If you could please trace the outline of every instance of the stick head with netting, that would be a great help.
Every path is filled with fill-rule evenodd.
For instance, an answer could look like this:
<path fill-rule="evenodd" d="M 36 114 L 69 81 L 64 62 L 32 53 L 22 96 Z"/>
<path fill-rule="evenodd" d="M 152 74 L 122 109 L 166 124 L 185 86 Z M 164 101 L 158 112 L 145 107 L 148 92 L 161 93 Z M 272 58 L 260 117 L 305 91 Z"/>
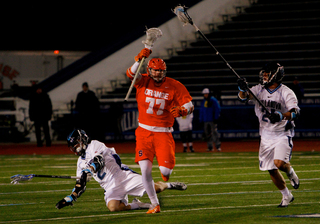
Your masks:
<path fill-rule="evenodd" d="M 151 49 L 153 46 L 155 41 L 162 36 L 162 31 L 158 28 L 149 28 L 151 29 L 147 29 L 146 33 L 147 35 L 146 40 L 142 41 L 143 44 L 145 44 L 145 47 Z"/>
<path fill-rule="evenodd" d="M 191 18 L 187 12 L 187 8 L 184 6 L 179 5 L 177 6 L 172 10 L 177 16 L 180 21 L 184 23 L 184 26 L 190 24 L 190 25 L 194 25 L 193 22 L 192 18 Z"/>
<path fill-rule="evenodd" d="M 17 184 L 21 181 L 28 181 L 32 179 L 32 177 L 33 179 L 35 175 L 34 174 L 24 175 L 18 174 L 11 177 L 11 183 L 13 184 Z"/>

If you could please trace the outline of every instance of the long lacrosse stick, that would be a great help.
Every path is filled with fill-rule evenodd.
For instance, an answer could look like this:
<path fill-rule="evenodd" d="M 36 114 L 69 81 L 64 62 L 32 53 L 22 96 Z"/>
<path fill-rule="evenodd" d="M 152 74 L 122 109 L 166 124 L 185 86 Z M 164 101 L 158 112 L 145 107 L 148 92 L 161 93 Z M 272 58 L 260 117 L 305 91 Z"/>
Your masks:
<path fill-rule="evenodd" d="M 51 178 L 55 178 L 72 179 L 79 179 L 82 177 L 72 176 L 65 176 L 49 175 L 42 175 L 32 174 L 26 175 L 18 174 L 11 177 L 11 183 L 13 184 L 17 184 L 21 181 L 29 181 L 33 179 L 35 177 Z"/>
<path fill-rule="evenodd" d="M 162 31 L 158 28 L 149 28 L 151 29 L 147 29 L 146 33 L 147 35 L 146 40 L 145 40 L 141 42 L 146 45 L 144 46 L 149 49 L 152 49 L 153 46 L 155 41 L 162 36 Z M 132 91 L 134 85 L 139 74 L 139 72 L 145 60 L 145 58 L 144 56 L 141 60 L 136 72 L 136 73 L 131 83 L 130 87 L 124 100 L 125 101 L 127 101 Z"/>
<path fill-rule="evenodd" d="M 238 79 L 241 79 L 240 75 L 237 74 L 237 73 L 231 66 L 227 61 L 219 52 L 214 45 L 213 45 L 196 25 L 193 21 L 191 17 L 189 15 L 185 6 L 178 5 L 172 10 L 177 16 L 180 21 L 184 23 L 184 26 L 189 24 L 193 26 L 196 30 L 209 45 L 215 50 L 216 54 L 220 56 L 230 70 L 235 74 Z M 269 110 L 266 107 L 252 92 L 248 87 L 248 91 L 262 107 L 266 112 L 270 114 Z"/>

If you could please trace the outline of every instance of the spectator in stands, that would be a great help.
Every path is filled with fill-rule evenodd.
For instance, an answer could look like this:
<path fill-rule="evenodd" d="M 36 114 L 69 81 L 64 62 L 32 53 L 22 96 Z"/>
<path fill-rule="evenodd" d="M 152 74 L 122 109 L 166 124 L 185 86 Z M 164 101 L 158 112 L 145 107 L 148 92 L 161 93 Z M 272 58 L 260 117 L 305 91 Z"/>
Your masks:
<path fill-rule="evenodd" d="M 101 139 L 99 136 L 99 132 L 98 128 L 100 125 L 99 123 L 98 125 L 100 113 L 100 105 L 99 101 L 94 92 L 90 90 L 87 82 L 83 82 L 82 87 L 83 91 L 79 92 L 76 99 L 75 104 L 75 109 L 78 113 L 78 115 L 76 121 L 75 128 L 79 128 L 85 130 L 86 130 L 87 134 L 93 139 Z"/>
<path fill-rule="evenodd" d="M 193 145 L 192 133 L 192 129 L 193 113 L 190 114 L 186 116 L 177 117 L 176 119 L 178 123 L 179 127 L 180 135 L 182 141 L 183 147 L 183 152 L 187 152 L 188 147 L 189 145 L 189 150 L 192 152 L 194 152 Z"/>
<path fill-rule="evenodd" d="M 41 128 L 43 129 L 44 137 L 45 135 L 46 146 L 49 147 L 51 146 L 51 138 L 49 128 L 49 124 L 48 124 L 51 119 L 52 115 L 52 105 L 51 100 L 48 94 L 44 92 L 40 86 L 35 85 L 34 87 L 33 85 L 33 93 L 31 94 L 29 106 L 29 116 L 30 120 L 34 122 L 37 144 L 38 148 L 43 146 L 43 141 L 41 138 Z"/>
<path fill-rule="evenodd" d="M 210 95 L 210 91 L 208 88 L 204 88 L 202 92 L 204 99 L 201 104 L 199 118 L 199 122 L 203 122 L 204 132 L 204 138 L 207 142 L 208 151 L 213 151 L 213 144 L 214 142 L 216 148 L 220 153 L 221 149 L 221 143 L 219 137 L 219 135 L 217 129 L 217 122 L 220 115 L 220 106 L 218 100 L 214 97 Z"/>
<path fill-rule="evenodd" d="M 13 84 L 11 85 L 12 95 L 15 97 L 19 96 L 19 85 L 15 82 L 17 81 L 13 80 Z"/>
<path fill-rule="evenodd" d="M 2 82 L 3 78 L 2 75 L 1 77 L 0 75 L 0 91 L 3 90 L 3 80 Z"/>

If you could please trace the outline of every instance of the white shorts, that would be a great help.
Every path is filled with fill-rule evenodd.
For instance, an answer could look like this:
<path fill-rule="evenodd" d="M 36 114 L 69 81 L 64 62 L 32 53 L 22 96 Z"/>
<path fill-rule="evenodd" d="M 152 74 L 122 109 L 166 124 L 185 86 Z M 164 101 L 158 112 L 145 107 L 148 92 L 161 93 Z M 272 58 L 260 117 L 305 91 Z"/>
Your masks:
<path fill-rule="evenodd" d="M 287 136 L 286 136 L 275 139 L 265 139 L 261 138 L 260 146 L 259 151 L 259 167 L 262 171 L 278 169 L 274 164 L 274 160 L 279 160 L 283 161 L 287 164 L 291 159 L 292 155 L 292 151 L 293 145 L 292 138 Z"/>
<path fill-rule="evenodd" d="M 107 189 L 105 189 L 104 198 L 107 206 L 109 201 L 114 200 L 119 200 L 125 204 L 126 205 L 128 205 L 128 195 L 134 196 L 141 197 L 145 194 L 145 189 L 142 182 L 142 176 L 138 174 L 134 173 L 130 171 L 125 171 L 126 175 L 126 178 L 121 180 L 121 182 L 117 183 L 117 182 L 113 185 Z"/>

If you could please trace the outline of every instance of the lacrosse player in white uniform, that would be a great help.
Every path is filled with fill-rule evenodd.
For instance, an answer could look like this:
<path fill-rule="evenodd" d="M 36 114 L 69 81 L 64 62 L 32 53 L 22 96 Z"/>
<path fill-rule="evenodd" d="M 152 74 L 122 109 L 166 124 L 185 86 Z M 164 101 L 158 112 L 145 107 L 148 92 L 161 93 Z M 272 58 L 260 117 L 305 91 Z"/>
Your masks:
<path fill-rule="evenodd" d="M 300 111 L 297 98 L 293 91 L 282 83 L 282 80 L 284 76 L 284 68 L 278 63 L 271 62 L 266 64 L 259 73 L 260 80 L 260 84 L 253 86 L 250 90 L 266 107 L 272 113 L 267 113 L 248 91 L 248 84 L 245 78 L 238 79 L 238 87 L 240 91 L 237 97 L 242 101 L 253 100 L 255 103 L 255 113 L 258 118 L 260 125 L 259 131 L 260 137 L 259 158 L 260 170 L 269 172 L 273 182 L 283 195 L 282 200 L 278 207 L 287 207 L 289 203 L 293 201 L 294 197 L 287 187 L 283 177 L 279 170 L 285 172 L 290 181 L 291 184 L 295 190 L 299 187 L 299 179 L 289 162 L 291 158 L 293 144 L 292 139 L 294 135 L 294 120 L 298 118 Z"/>
<path fill-rule="evenodd" d="M 192 125 L 193 117 L 193 113 L 191 113 L 190 115 L 177 117 L 176 120 L 179 126 L 180 136 L 183 146 L 183 152 L 187 152 L 188 147 L 189 145 L 189 148 L 190 152 L 194 152 L 193 146 L 192 131 L 193 126 Z"/>
<path fill-rule="evenodd" d="M 73 202 L 77 200 L 86 189 L 86 184 L 90 179 L 90 175 L 96 180 L 105 191 L 104 198 L 107 206 L 110 211 L 120 211 L 138 209 L 148 209 L 151 204 L 142 202 L 136 198 L 133 199 L 132 203 L 128 203 L 128 195 L 142 197 L 146 191 L 142 182 L 142 176 L 128 168 L 126 165 L 121 163 L 121 159 L 116 153 L 115 149 L 113 148 L 106 147 L 104 143 L 94 140 L 89 143 L 89 139 L 85 131 L 76 128 L 67 138 L 69 149 L 79 156 L 77 164 L 77 176 L 81 177 L 76 183 L 72 193 L 61 200 L 56 204 L 56 208 L 60 209 L 66 206 L 73 205 Z M 155 189 L 158 194 L 166 189 L 186 190 L 187 186 L 183 183 L 177 182 L 173 183 L 155 182 Z"/>

